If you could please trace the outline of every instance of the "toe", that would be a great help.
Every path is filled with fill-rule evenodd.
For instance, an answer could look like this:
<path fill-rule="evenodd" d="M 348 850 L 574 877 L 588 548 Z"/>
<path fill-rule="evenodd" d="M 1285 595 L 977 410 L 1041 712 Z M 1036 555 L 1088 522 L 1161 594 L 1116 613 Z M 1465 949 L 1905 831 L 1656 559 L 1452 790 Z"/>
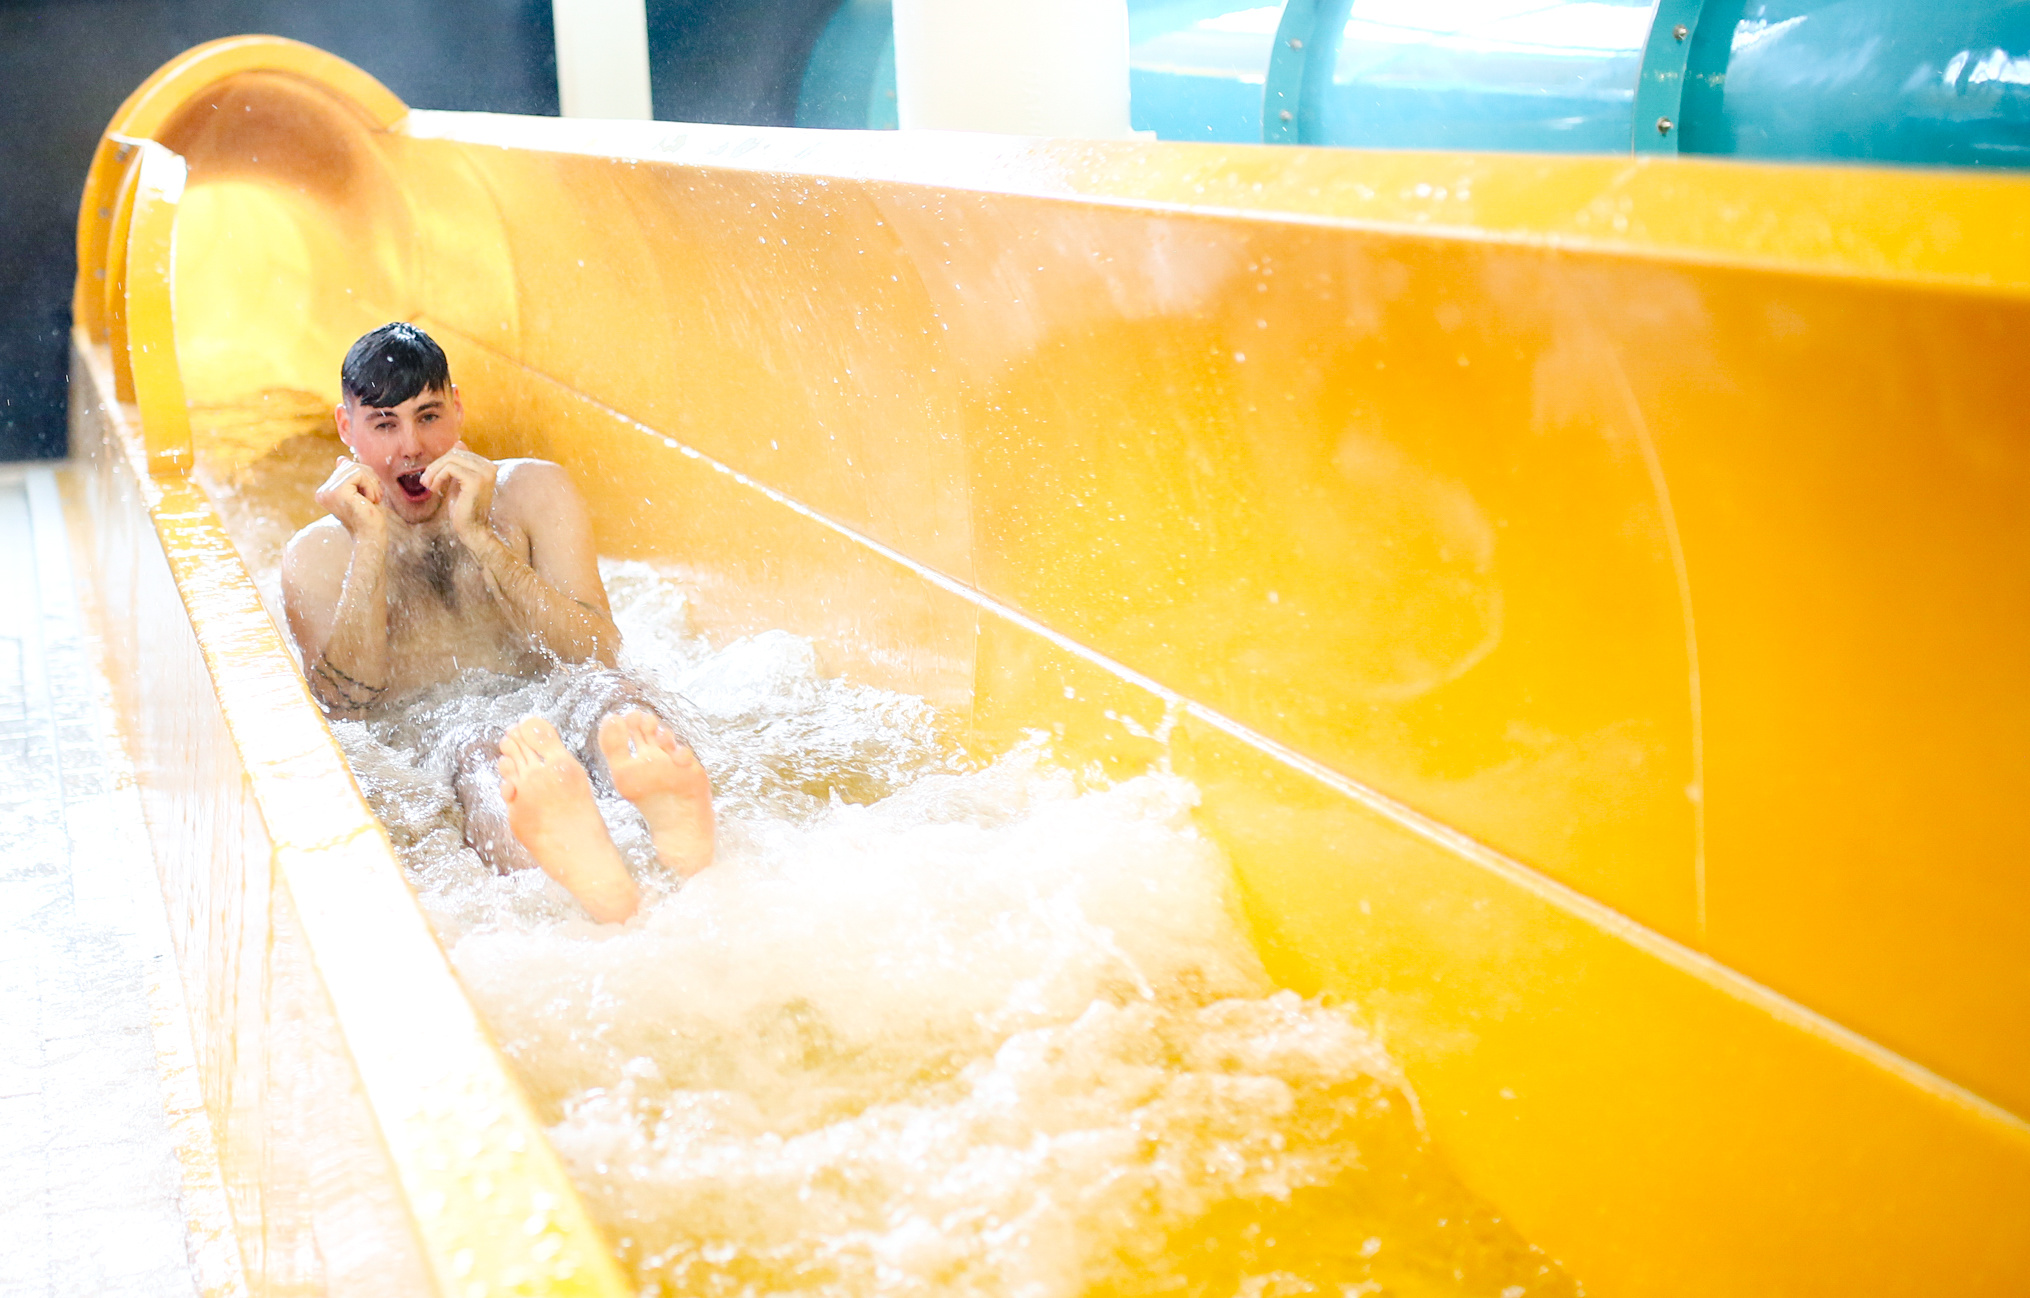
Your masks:
<path fill-rule="evenodd" d="M 521 747 L 514 734 L 510 732 L 502 736 L 499 746 L 499 759 L 494 766 L 500 782 L 501 796 L 505 799 L 512 799 L 513 782 L 520 777 L 526 768 Z"/>
<path fill-rule="evenodd" d="M 541 766 L 542 760 L 541 754 L 529 741 L 527 735 L 517 732 L 510 732 L 503 742 L 503 751 L 514 763 L 518 771 L 525 773 Z"/>
<path fill-rule="evenodd" d="M 515 729 L 519 739 L 526 747 L 531 761 L 546 763 L 553 761 L 562 749 L 561 738 L 556 729 L 547 719 L 539 716 L 532 716 L 519 723 Z"/>
<path fill-rule="evenodd" d="M 665 753 L 674 754 L 676 743 L 674 735 L 661 718 L 646 712 L 638 711 L 630 715 L 630 721 L 638 737 L 638 744 L 645 753 L 659 749 Z"/>
<path fill-rule="evenodd" d="M 556 738 L 556 730 L 547 719 L 539 715 L 532 715 L 519 722 L 517 727 L 531 742 L 544 743 Z"/>
<path fill-rule="evenodd" d="M 631 742 L 631 732 L 623 717 L 610 714 L 601 721 L 598 733 L 599 743 L 609 762 L 621 761 L 630 756 Z"/>

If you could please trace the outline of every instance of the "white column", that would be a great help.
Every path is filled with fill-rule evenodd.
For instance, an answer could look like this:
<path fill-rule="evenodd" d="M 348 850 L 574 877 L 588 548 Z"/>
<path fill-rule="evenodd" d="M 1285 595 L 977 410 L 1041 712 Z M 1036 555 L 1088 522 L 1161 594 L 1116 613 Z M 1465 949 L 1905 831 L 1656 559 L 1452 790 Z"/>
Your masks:
<path fill-rule="evenodd" d="M 1114 138 L 1130 135 L 1127 0 L 893 0 L 899 123 L 902 128 L 956 129 L 1020 134 Z"/>
<path fill-rule="evenodd" d="M 652 112 L 645 0 L 552 0 L 561 116 L 604 119 L 650 119 Z"/>

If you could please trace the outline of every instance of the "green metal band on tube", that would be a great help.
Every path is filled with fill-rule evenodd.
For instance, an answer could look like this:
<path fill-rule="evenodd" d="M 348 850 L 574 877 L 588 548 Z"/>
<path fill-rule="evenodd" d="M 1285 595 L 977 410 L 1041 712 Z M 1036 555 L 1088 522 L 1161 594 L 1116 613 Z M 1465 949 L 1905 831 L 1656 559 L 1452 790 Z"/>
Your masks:
<path fill-rule="evenodd" d="M 1300 143 L 1300 118 L 1308 64 L 1313 49 L 1318 5 L 1315 0 L 1287 0 L 1281 15 L 1264 80 L 1262 116 L 1262 138 L 1264 143 L 1293 144 Z"/>
<path fill-rule="evenodd" d="M 1682 100 L 1687 59 L 1705 0 L 1658 0 L 1636 87 L 1631 126 L 1631 152 L 1677 154 L 1682 133 Z"/>

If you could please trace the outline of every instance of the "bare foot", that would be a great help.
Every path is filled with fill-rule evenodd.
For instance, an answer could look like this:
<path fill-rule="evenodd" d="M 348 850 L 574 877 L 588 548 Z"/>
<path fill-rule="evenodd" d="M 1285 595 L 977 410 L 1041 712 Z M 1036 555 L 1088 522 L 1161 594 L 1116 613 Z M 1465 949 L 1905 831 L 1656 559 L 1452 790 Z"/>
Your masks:
<path fill-rule="evenodd" d="M 662 863 L 682 877 L 694 875 L 712 863 L 715 829 L 709 778 L 691 750 L 681 742 L 660 719 L 641 709 L 604 717 L 599 730 L 599 740 L 616 790 L 642 813 Z"/>
<path fill-rule="evenodd" d="M 548 720 L 531 716 L 511 727 L 500 743 L 500 790 L 511 832 L 551 877 L 568 889 L 596 922 L 622 922 L 637 910 L 639 893 L 600 817 L 584 770 Z"/>

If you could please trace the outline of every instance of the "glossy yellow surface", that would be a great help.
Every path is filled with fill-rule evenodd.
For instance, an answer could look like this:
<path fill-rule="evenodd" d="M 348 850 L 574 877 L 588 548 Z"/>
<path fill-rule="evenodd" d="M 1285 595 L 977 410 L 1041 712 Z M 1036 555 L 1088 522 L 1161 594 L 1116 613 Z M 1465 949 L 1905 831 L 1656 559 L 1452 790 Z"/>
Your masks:
<path fill-rule="evenodd" d="M 159 73 L 113 129 L 184 158 L 189 178 L 172 205 L 164 166 L 101 148 L 81 221 L 80 324 L 127 350 L 152 462 L 176 485 L 184 440 L 152 347 L 173 345 L 198 459 L 242 463 L 268 448 L 209 435 L 206 408 L 335 396 L 337 357 L 365 327 L 413 317 L 447 344 L 480 448 L 559 459 L 595 505 L 604 550 L 677 566 L 717 632 L 783 625 L 814 636 L 831 667 L 966 710 L 982 743 L 1043 726 L 1072 754 L 1127 771 L 1166 757 L 1204 788 L 1203 822 L 1232 853 L 1266 957 L 1290 985 L 1347 998 L 1383 1028 L 1421 1097 L 1430 1130 L 1469 1182 L 1596 1293 L 2007 1294 L 2030 1290 L 2030 889 L 2023 818 L 2030 640 L 2030 447 L 2016 390 L 2030 298 L 2030 180 L 1969 174 L 838 133 L 410 113 L 335 59 L 282 42 L 224 42 Z M 135 285 L 173 205 L 173 340 Z M 275 685 L 273 725 L 316 732 L 305 700 Z M 358 800 L 333 765 L 302 785 Z"/>
<path fill-rule="evenodd" d="M 100 162 L 118 167 L 116 221 L 80 279 L 79 302 L 104 281 L 101 339 L 82 310 L 73 353 L 72 450 L 88 463 L 90 558 L 111 671 L 134 756 L 190 1005 L 201 1078 L 249 1289 L 256 1294 L 622 1294 L 626 1289 L 523 1096 L 453 977 L 276 630 L 203 491 L 191 480 L 192 434 L 172 315 L 186 163 L 163 145 L 136 134 L 102 150 Z M 303 47 L 228 42 L 222 66 L 344 78 L 348 68 Z M 114 121 L 112 133 L 145 128 L 132 116 Z M 212 79 L 196 75 L 182 93 L 204 92 Z"/>

